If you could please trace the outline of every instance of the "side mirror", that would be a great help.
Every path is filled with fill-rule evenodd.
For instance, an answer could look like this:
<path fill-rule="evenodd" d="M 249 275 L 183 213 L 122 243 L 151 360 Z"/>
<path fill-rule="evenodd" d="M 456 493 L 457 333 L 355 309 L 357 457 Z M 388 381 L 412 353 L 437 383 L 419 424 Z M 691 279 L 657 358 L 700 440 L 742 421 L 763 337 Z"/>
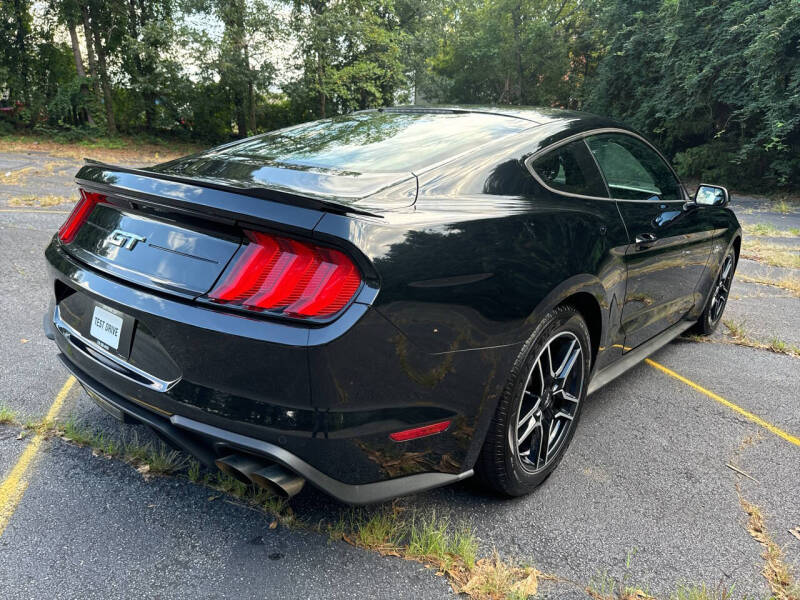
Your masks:
<path fill-rule="evenodd" d="M 705 184 L 701 183 L 698 187 L 694 197 L 694 202 L 699 205 L 716 206 L 725 206 L 730 202 L 730 197 L 727 189 L 721 186 Z"/>

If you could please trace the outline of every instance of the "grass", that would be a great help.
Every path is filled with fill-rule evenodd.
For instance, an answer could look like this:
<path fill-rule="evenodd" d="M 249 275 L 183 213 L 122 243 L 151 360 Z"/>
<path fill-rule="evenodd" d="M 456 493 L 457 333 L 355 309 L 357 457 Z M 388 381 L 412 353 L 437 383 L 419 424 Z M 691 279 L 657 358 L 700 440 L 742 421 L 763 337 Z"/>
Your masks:
<path fill-rule="evenodd" d="M 750 225 L 744 225 L 744 231 L 747 235 L 771 237 L 783 237 L 788 238 L 800 236 L 800 229 L 796 228 L 792 228 L 788 230 L 781 230 L 771 224 L 761 223 Z"/>
<path fill-rule="evenodd" d="M 692 586 L 682 585 L 670 596 L 670 600 L 733 600 L 734 587 L 727 588 L 722 586 L 714 587 L 709 587 L 704 584 L 699 586 L 695 585 Z"/>
<path fill-rule="evenodd" d="M 71 419 L 63 423 L 58 430 L 63 438 L 78 445 L 91 447 L 94 452 L 111 457 L 119 458 L 139 468 L 140 472 L 150 475 L 166 475 L 175 473 L 184 469 L 188 466 L 189 460 L 184 454 L 167 446 L 163 443 L 141 442 L 137 432 L 133 432 L 130 436 L 124 436 L 118 439 L 105 432 L 92 428 L 77 420 Z"/>
<path fill-rule="evenodd" d="M 772 592 L 772 598 L 779 600 L 795 600 L 800 597 L 800 588 L 789 565 L 784 561 L 782 548 L 771 538 L 766 528 L 764 517 L 759 507 L 746 501 L 739 493 L 740 504 L 748 516 L 747 529 L 750 534 L 763 548 L 762 558 L 765 562 L 762 573 L 769 585 Z"/>
<path fill-rule="evenodd" d="M 24 167 L 16 170 L 4 172 L 0 172 L 0 184 L 7 185 L 21 185 L 25 183 L 29 176 L 33 174 L 34 168 L 32 167 Z"/>
<path fill-rule="evenodd" d="M 3 405 L 0 405 L 0 424 L 11 424 L 15 423 L 17 418 L 16 413 L 12 410 Z"/>
<path fill-rule="evenodd" d="M 437 520 L 435 515 L 412 524 L 410 536 L 406 550 L 406 555 L 411 558 L 440 565 L 446 570 L 450 570 L 459 559 L 467 569 L 472 569 L 475 565 L 478 548 L 477 540 L 468 528 L 460 528 L 449 534 L 450 525 L 446 520 Z"/>
<path fill-rule="evenodd" d="M 776 353 L 783 354 L 791 356 L 800 357 L 800 348 L 790 344 L 776 337 L 771 338 L 768 343 L 764 343 L 749 336 L 746 330 L 745 323 L 729 319 L 724 319 L 723 324 L 727 329 L 734 344 L 759 349 L 769 350 Z"/>
<path fill-rule="evenodd" d="M 342 515 L 338 522 L 327 526 L 326 530 L 332 539 L 341 539 L 355 546 L 388 555 L 416 561 L 436 569 L 438 574 L 447 576 L 454 591 L 481 599 L 522 599 L 535 595 L 540 581 L 545 580 L 557 581 L 556 577 L 542 573 L 531 566 L 521 566 L 502 560 L 495 552 L 491 558 L 478 558 L 478 541 L 472 530 L 466 526 L 453 527 L 449 520 L 437 517 L 434 512 L 427 516 L 412 515 L 408 518 L 395 502 L 391 508 L 369 513 L 363 510 L 354 509 Z"/>
<path fill-rule="evenodd" d="M 533 567 L 525 566 L 518 566 L 504 562 L 495 551 L 491 558 L 479 560 L 471 571 L 469 579 L 458 591 L 472 597 L 496 600 L 506 599 L 511 600 L 523 600 L 537 594 L 540 581 L 545 580 L 556 581 L 555 577 L 541 573 Z"/>
<path fill-rule="evenodd" d="M 799 297 L 800 297 L 800 279 L 789 277 L 785 277 L 777 280 L 773 280 L 757 277 L 753 277 L 742 274 L 737 274 L 736 278 L 743 282 L 767 285 L 780 288 L 791 292 Z"/>
<path fill-rule="evenodd" d="M 724 325 L 728 330 L 729 332 L 734 338 L 741 339 L 746 339 L 747 337 L 745 329 L 745 324 L 742 322 L 736 321 L 732 319 L 726 319 L 722 321 Z"/>
<path fill-rule="evenodd" d="M 800 268 L 800 246 L 791 246 L 764 242 L 760 240 L 751 238 L 745 238 L 742 248 L 741 257 L 762 262 L 771 266 L 793 268 Z"/>
<path fill-rule="evenodd" d="M 163 162 L 202 150 L 205 146 L 182 141 L 132 136 L 102 137 L 74 142 L 60 142 L 46 136 L 28 135 L 12 135 L 8 136 L 0 136 L 0 142 L 5 152 L 16 152 L 43 151 L 53 156 L 80 160 L 85 157 L 89 157 L 106 162 L 119 163 L 135 162 L 152 163 Z M 1 176 L 0 183 L 6 183 Z"/>
<path fill-rule="evenodd" d="M 791 204 L 785 199 L 780 199 L 773 204 L 771 208 L 778 212 L 782 214 L 788 214 L 793 212 L 793 208 Z"/>
<path fill-rule="evenodd" d="M 56 206 L 61 204 L 74 203 L 76 199 L 63 196 L 53 195 L 28 195 L 26 196 L 18 196 L 10 198 L 8 202 L 9 206 L 20 207 L 47 207 Z"/>

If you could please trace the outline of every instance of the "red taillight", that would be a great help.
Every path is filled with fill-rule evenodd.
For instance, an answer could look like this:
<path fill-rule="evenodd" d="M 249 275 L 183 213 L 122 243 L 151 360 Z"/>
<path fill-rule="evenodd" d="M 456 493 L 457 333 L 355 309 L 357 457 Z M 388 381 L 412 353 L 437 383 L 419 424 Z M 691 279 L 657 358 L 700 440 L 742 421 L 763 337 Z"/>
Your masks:
<path fill-rule="evenodd" d="M 343 253 L 337 250 L 283 237 L 260 232 L 246 231 L 249 243 L 208 296 L 213 302 L 236 306 L 255 311 L 265 311 L 296 318 L 324 318 L 332 316 L 345 307 L 355 294 L 361 282 L 360 273 L 351 260 Z"/>
<path fill-rule="evenodd" d="M 406 441 L 444 432 L 450 426 L 451 421 L 446 421 L 393 433 L 389 437 L 395 442 Z"/>
<path fill-rule="evenodd" d="M 80 189 L 80 199 L 64 223 L 58 231 L 58 237 L 64 244 L 72 242 L 81 227 L 87 219 L 96 205 L 105 200 L 105 196 Z"/>

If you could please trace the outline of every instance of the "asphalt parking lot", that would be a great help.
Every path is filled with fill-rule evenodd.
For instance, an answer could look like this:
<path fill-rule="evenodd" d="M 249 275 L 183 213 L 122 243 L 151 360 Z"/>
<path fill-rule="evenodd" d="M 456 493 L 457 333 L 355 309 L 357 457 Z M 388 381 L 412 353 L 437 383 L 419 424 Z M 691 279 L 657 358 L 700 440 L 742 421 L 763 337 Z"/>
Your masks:
<path fill-rule="evenodd" d="M 800 344 L 800 292 L 785 283 L 800 280 L 800 269 L 770 265 L 769 248 L 784 247 L 789 256 L 800 252 L 800 204 L 776 208 L 768 200 L 734 196 L 733 206 L 745 226 L 763 226 L 762 247 L 741 260 L 725 317 L 728 323 L 709 341 L 680 338 L 588 399 L 576 438 L 560 466 L 538 491 L 524 499 L 500 500 L 469 482 L 402 499 L 395 507 L 446 518 L 454 525 L 471 527 L 479 540 L 481 557 L 494 553 L 562 579 L 541 585 L 540 597 L 587 598 L 607 580 L 627 582 L 657 598 L 669 598 L 683 583 L 733 589 L 733 598 L 768 598 L 771 592 L 765 571 L 765 547 L 747 525 L 754 506 L 764 518 L 764 533 L 779 549 L 783 563 L 800 579 L 800 539 L 789 532 L 800 525 L 800 356 L 791 354 Z M 70 178 L 80 165 L 76 160 L 22 152 L 0 153 L 0 341 L 0 405 L 16 413 L 14 422 L 0 426 L 0 598 L 273 598 L 440 598 L 452 595 L 447 579 L 419 563 L 358 548 L 306 526 L 275 526 L 273 516 L 179 476 L 147 477 L 129 465 L 52 436 L 22 435 L 24 423 L 42 419 L 57 401 L 58 418 L 89 422 L 113 436 L 129 435 L 130 426 L 118 425 L 69 382 L 53 345 L 41 332 L 42 315 L 50 298 L 44 275 L 43 250 L 71 207 L 56 200 L 75 196 Z M 290 503 L 298 523 L 336 522 L 349 509 L 308 487 Z M 35 197 L 54 198 L 41 207 Z"/>

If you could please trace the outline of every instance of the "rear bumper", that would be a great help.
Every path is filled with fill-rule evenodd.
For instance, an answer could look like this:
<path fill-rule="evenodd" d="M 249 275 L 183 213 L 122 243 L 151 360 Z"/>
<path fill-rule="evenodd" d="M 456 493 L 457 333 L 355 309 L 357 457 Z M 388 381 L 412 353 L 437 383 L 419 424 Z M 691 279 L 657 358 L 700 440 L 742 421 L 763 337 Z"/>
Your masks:
<path fill-rule="evenodd" d="M 455 482 L 470 475 L 508 373 L 519 350 L 517 345 L 433 354 L 421 351 L 369 304 L 355 301 L 339 319 L 322 327 L 311 328 L 231 314 L 133 286 L 87 267 L 69 255 L 54 238 L 46 253 L 54 300 L 44 322 L 46 334 L 55 341 L 69 370 L 87 387 L 132 418 L 155 427 L 164 424 L 199 441 L 192 453 L 204 460 L 200 447 L 218 457 L 217 447 L 234 446 L 284 464 L 334 496 L 349 502 L 367 502 Z M 99 303 L 135 318 L 136 326 L 128 363 L 166 383 L 150 387 L 81 344 L 81 338 L 53 325 L 57 305 L 65 315 L 89 314 L 74 300 L 83 298 L 83 303 Z M 389 433 L 450 419 L 452 426 L 441 434 L 404 442 L 390 441 Z M 361 492 L 362 488 L 375 485 L 377 491 Z"/>
<path fill-rule="evenodd" d="M 173 415 L 169 418 L 160 416 L 117 395 L 71 363 L 64 355 L 59 355 L 63 363 L 82 385 L 90 396 L 106 410 L 110 407 L 135 422 L 150 426 L 159 434 L 209 467 L 214 467 L 214 460 L 227 450 L 239 450 L 253 454 L 286 467 L 306 479 L 320 489 L 342 502 L 353 504 L 365 504 L 379 502 L 403 495 L 424 491 L 466 479 L 473 474 L 472 470 L 457 474 L 433 473 L 423 473 L 360 485 L 347 484 L 332 478 L 295 455 L 274 444 L 209 425 L 183 416 Z"/>

